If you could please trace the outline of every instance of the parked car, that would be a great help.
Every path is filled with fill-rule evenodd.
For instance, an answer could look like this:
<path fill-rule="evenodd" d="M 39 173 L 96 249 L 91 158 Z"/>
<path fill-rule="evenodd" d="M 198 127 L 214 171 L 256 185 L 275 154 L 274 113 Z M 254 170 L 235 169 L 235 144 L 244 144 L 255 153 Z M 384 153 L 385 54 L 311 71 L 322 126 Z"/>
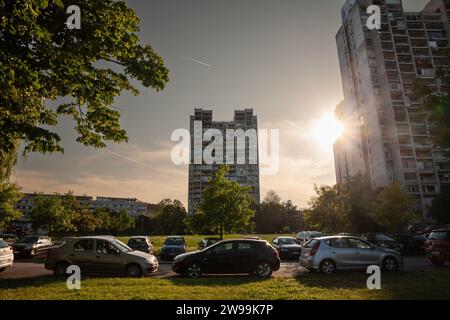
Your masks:
<path fill-rule="evenodd" d="M 439 267 L 443 267 L 446 262 L 450 261 L 450 229 L 439 229 L 432 232 L 426 241 L 425 246 L 426 254 L 429 260 L 435 265 Z"/>
<path fill-rule="evenodd" d="M 6 270 L 6 268 L 11 267 L 13 264 L 14 260 L 14 256 L 12 247 L 7 243 L 3 240 L 0 240 L 0 273 Z"/>
<path fill-rule="evenodd" d="M 274 271 L 280 270 L 280 259 L 277 250 L 266 241 L 262 240 L 236 239 L 232 240 L 221 241 L 204 250 L 179 255 L 175 257 L 172 267 L 172 270 L 177 273 L 186 275 L 191 278 L 197 278 L 204 274 L 255 274 L 260 277 L 270 277 Z"/>
<path fill-rule="evenodd" d="M 50 250 L 49 251 L 45 263 L 45 268 L 54 272 L 55 276 L 65 276 L 68 265 L 76 265 L 80 267 L 82 273 L 86 273 L 124 275 L 131 277 L 139 278 L 150 273 L 156 272 L 159 266 L 158 260 L 152 255 L 139 251 L 135 251 L 120 241 L 112 237 L 93 236 L 95 237 L 82 237 L 76 238 Z"/>
<path fill-rule="evenodd" d="M 143 252 L 151 254 L 153 254 L 154 248 L 153 244 L 148 236 L 135 236 L 128 239 L 128 246 L 134 250 Z"/>
<path fill-rule="evenodd" d="M 399 252 L 389 249 L 375 246 L 368 242 L 355 237 L 334 236 L 326 237 L 313 239 L 307 242 L 302 248 L 300 259 L 300 265 L 310 270 L 318 270 L 323 273 L 328 274 L 341 270 L 364 269 L 371 265 L 377 265 L 388 271 L 394 271 L 403 266 L 403 259 Z"/>
<path fill-rule="evenodd" d="M 0 239 L 1 239 L 7 243 L 7 244 L 11 246 L 13 243 L 17 242 L 18 238 L 13 234 L 5 233 L 0 233 Z"/>
<path fill-rule="evenodd" d="M 361 239 L 365 240 L 376 246 L 384 248 L 386 248 L 397 251 L 401 253 L 403 252 L 403 245 L 397 241 L 390 237 L 384 234 L 380 233 L 366 233 L 361 235 Z"/>
<path fill-rule="evenodd" d="M 301 248 L 302 247 L 300 243 L 295 238 L 291 237 L 277 237 L 272 240 L 272 244 L 278 251 L 280 257 L 283 258 L 297 258 L 300 256 Z"/>
<path fill-rule="evenodd" d="M 32 256 L 39 254 L 40 250 L 42 250 L 51 246 L 52 246 L 52 242 L 50 238 L 46 236 L 33 235 L 29 235 L 22 238 L 13 244 L 13 250 L 15 255 Z"/>
<path fill-rule="evenodd" d="M 176 236 L 169 236 L 171 237 L 167 237 L 162 247 L 160 257 L 161 255 L 161 260 L 171 260 L 178 255 L 182 254 L 187 252 L 186 243 L 184 237 Z"/>
<path fill-rule="evenodd" d="M 198 244 L 198 250 L 202 250 L 209 247 L 218 242 L 222 240 L 219 238 L 204 238 L 206 239 L 202 239 Z"/>
<path fill-rule="evenodd" d="M 311 239 L 317 238 L 319 237 L 323 237 L 324 235 L 323 233 L 315 231 L 302 231 L 297 234 L 297 241 L 298 239 L 301 243 L 305 243 Z"/>
<path fill-rule="evenodd" d="M 409 254 L 424 254 L 425 252 L 425 243 L 427 239 L 426 235 L 420 234 L 397 234 L 395 237 L 398 242 L 403 246 L 403 252 Z"/>

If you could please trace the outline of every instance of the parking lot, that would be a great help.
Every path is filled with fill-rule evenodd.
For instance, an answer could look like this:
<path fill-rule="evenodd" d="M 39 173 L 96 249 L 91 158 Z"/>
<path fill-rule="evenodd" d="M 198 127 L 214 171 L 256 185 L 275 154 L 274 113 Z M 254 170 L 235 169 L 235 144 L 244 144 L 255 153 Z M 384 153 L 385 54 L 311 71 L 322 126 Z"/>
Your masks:
<path fill-rule="evenodd" d="M 33 278 L 51 275 L 51 271 L 45 269 L 42 262 L 24 259 L 20 259 L 15 262 L 13 266 L 2 273 L 0 273 L 0 279 L 16 279 Z M 404 258 L 404 266 L 403 270 L 408 271 L 426 271 L 439 270 L 435 267 L 423 256 L 409 256 Z M 274 273 L 272 277 L 279 278 L 293 278 L 309 271 L 304 268 L 300 267 L 297 261 L 282 262 L 280 270 Z M 166 278 L 179 277 L 171 269 L 171 262 L 161 262 L 158 271 L 150 275 L 149 277 L 162 278 Z"/>

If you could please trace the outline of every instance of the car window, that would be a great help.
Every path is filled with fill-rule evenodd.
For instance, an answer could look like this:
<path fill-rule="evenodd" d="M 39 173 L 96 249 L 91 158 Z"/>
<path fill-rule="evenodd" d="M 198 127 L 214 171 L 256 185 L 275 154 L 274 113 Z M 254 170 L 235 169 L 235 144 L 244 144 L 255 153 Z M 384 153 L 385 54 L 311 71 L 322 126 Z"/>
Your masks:
<path fill-rule="evenodd" d="M 166 239 L 164 244 L 167 245 L 181 246 L 185 244 L 184 239 L 180 238 L 170 238 Z"/>
<path fill-rule="evenodd" d="M 17 242 L 22 243 L 33 243 L 37 241 L 38 239 L 38 237 L 25 237 L 21 239 Z"/>
<path fill-rule="evenodd" d="M 218 246 L 212 249 L 212 253 L 217 254 L 231 253 L 233 250 L 233 242 L 229 242 Z"/>
<path fill-rule="evenodd" d="M 118 253 L 118 249 L 113 244 L 108 241 L 102 240 L 97 240 L 96 252 L 102 254 L 116 254 Z"/>
<path fill-rule="evenodd" d="M 89 239 L 84 239 L 86 240 L 81 240 L 75 243 L 73 247 L 73 250 L 77 252 L 92 252 L 93 250 L 94 245 L 94 241 Z"/>
<path fill-rule="evenodd" d="M 1 240 L 0 241 L 0 249 L 6 248 L 10 246 L 5 242 L 6 241 Z"/>
<path fill-rule="evenodd" d="M 436 231 L 431 233 L 428 239 L 431 240 L 450 240 L 450 233 L 443 231 L 436 232 Z"/>
<path fill-rule="evenodd" d="M 242 242 L 238 243 L 238 245 L 237 250 L 242 252 L 243 251 L 250 251 L 252 248 L 250 243 Z"/>
<path fill-rule="evenodd" d="M 335 238 L 328 240 L 327 243 L 330 246 L 336 248 L 348 248 L 349 246 L 348 242 L 346 239 L 340 238 Z"/>
<path fill-rule="evenodd" d="M 385 235 L 381 234 L 377 235 L 375 236 L 377 237 L 375 237 L 377 241 L 395 241 L 395 240 Z"/>
<path fill-rule="evenodd" d="M 349 240 L 348 238 L 348 243 L 350 248 L 368 249 L 372 248 L 371 247 L 369 244 L 364 241 L 357 239 L 350 238 Z"/>
<path fill-rule="evenodd" d="M 128 243 L 131 244 L 145 244 L 147 243 L 146 239 L 142 238 L 133 238 L 135 239 L 130 239 Z"/>
<path fill-rule="evenodd" d="M 278 240 L 278 243 L 281 245 L 289 245 L 296 244 L 296 241 L 294 239 L 290 238 L 282 238 Z"/>

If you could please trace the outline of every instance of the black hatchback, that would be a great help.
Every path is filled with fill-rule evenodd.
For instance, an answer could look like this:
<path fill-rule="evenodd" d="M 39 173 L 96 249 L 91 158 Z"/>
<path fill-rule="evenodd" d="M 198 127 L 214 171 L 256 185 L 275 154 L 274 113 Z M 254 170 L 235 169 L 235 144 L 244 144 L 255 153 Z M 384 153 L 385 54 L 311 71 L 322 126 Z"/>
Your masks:
<path fill-rule="evenodd" d="M 260 240 L 226 240 L 215 244 L 205 250 L 179 255 L 173 260 L 172 269 L 175 273 L 187 275 L 191 278 L 197 278 L 204 274 L 254 274 L 260 277 L 265 278 L 270 277 L 274 271 L 280 270 L 280 260 L 277 250 L 266 241 Z"/>

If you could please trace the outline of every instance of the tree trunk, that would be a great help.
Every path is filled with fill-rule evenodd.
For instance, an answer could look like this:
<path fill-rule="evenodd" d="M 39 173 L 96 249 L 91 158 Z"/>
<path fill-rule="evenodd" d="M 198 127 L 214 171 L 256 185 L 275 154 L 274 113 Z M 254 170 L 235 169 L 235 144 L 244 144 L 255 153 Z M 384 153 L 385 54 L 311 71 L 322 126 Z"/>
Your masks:
<path fill-rule="evenodd" d="M 221 222 L 220 227 L 220 239 L 223 240 L 223 225 Z"/>
<path fill-rule="evenodd" d="M 14 166 L 16 163 L 17 159 L 17 155 L 20 144 L 21 143 L 18 139 L 14 146 L 14 148 L 8 151 L 0 151 L 0 183 L 3 184 L 9 182 L 13 171 Z"/>

